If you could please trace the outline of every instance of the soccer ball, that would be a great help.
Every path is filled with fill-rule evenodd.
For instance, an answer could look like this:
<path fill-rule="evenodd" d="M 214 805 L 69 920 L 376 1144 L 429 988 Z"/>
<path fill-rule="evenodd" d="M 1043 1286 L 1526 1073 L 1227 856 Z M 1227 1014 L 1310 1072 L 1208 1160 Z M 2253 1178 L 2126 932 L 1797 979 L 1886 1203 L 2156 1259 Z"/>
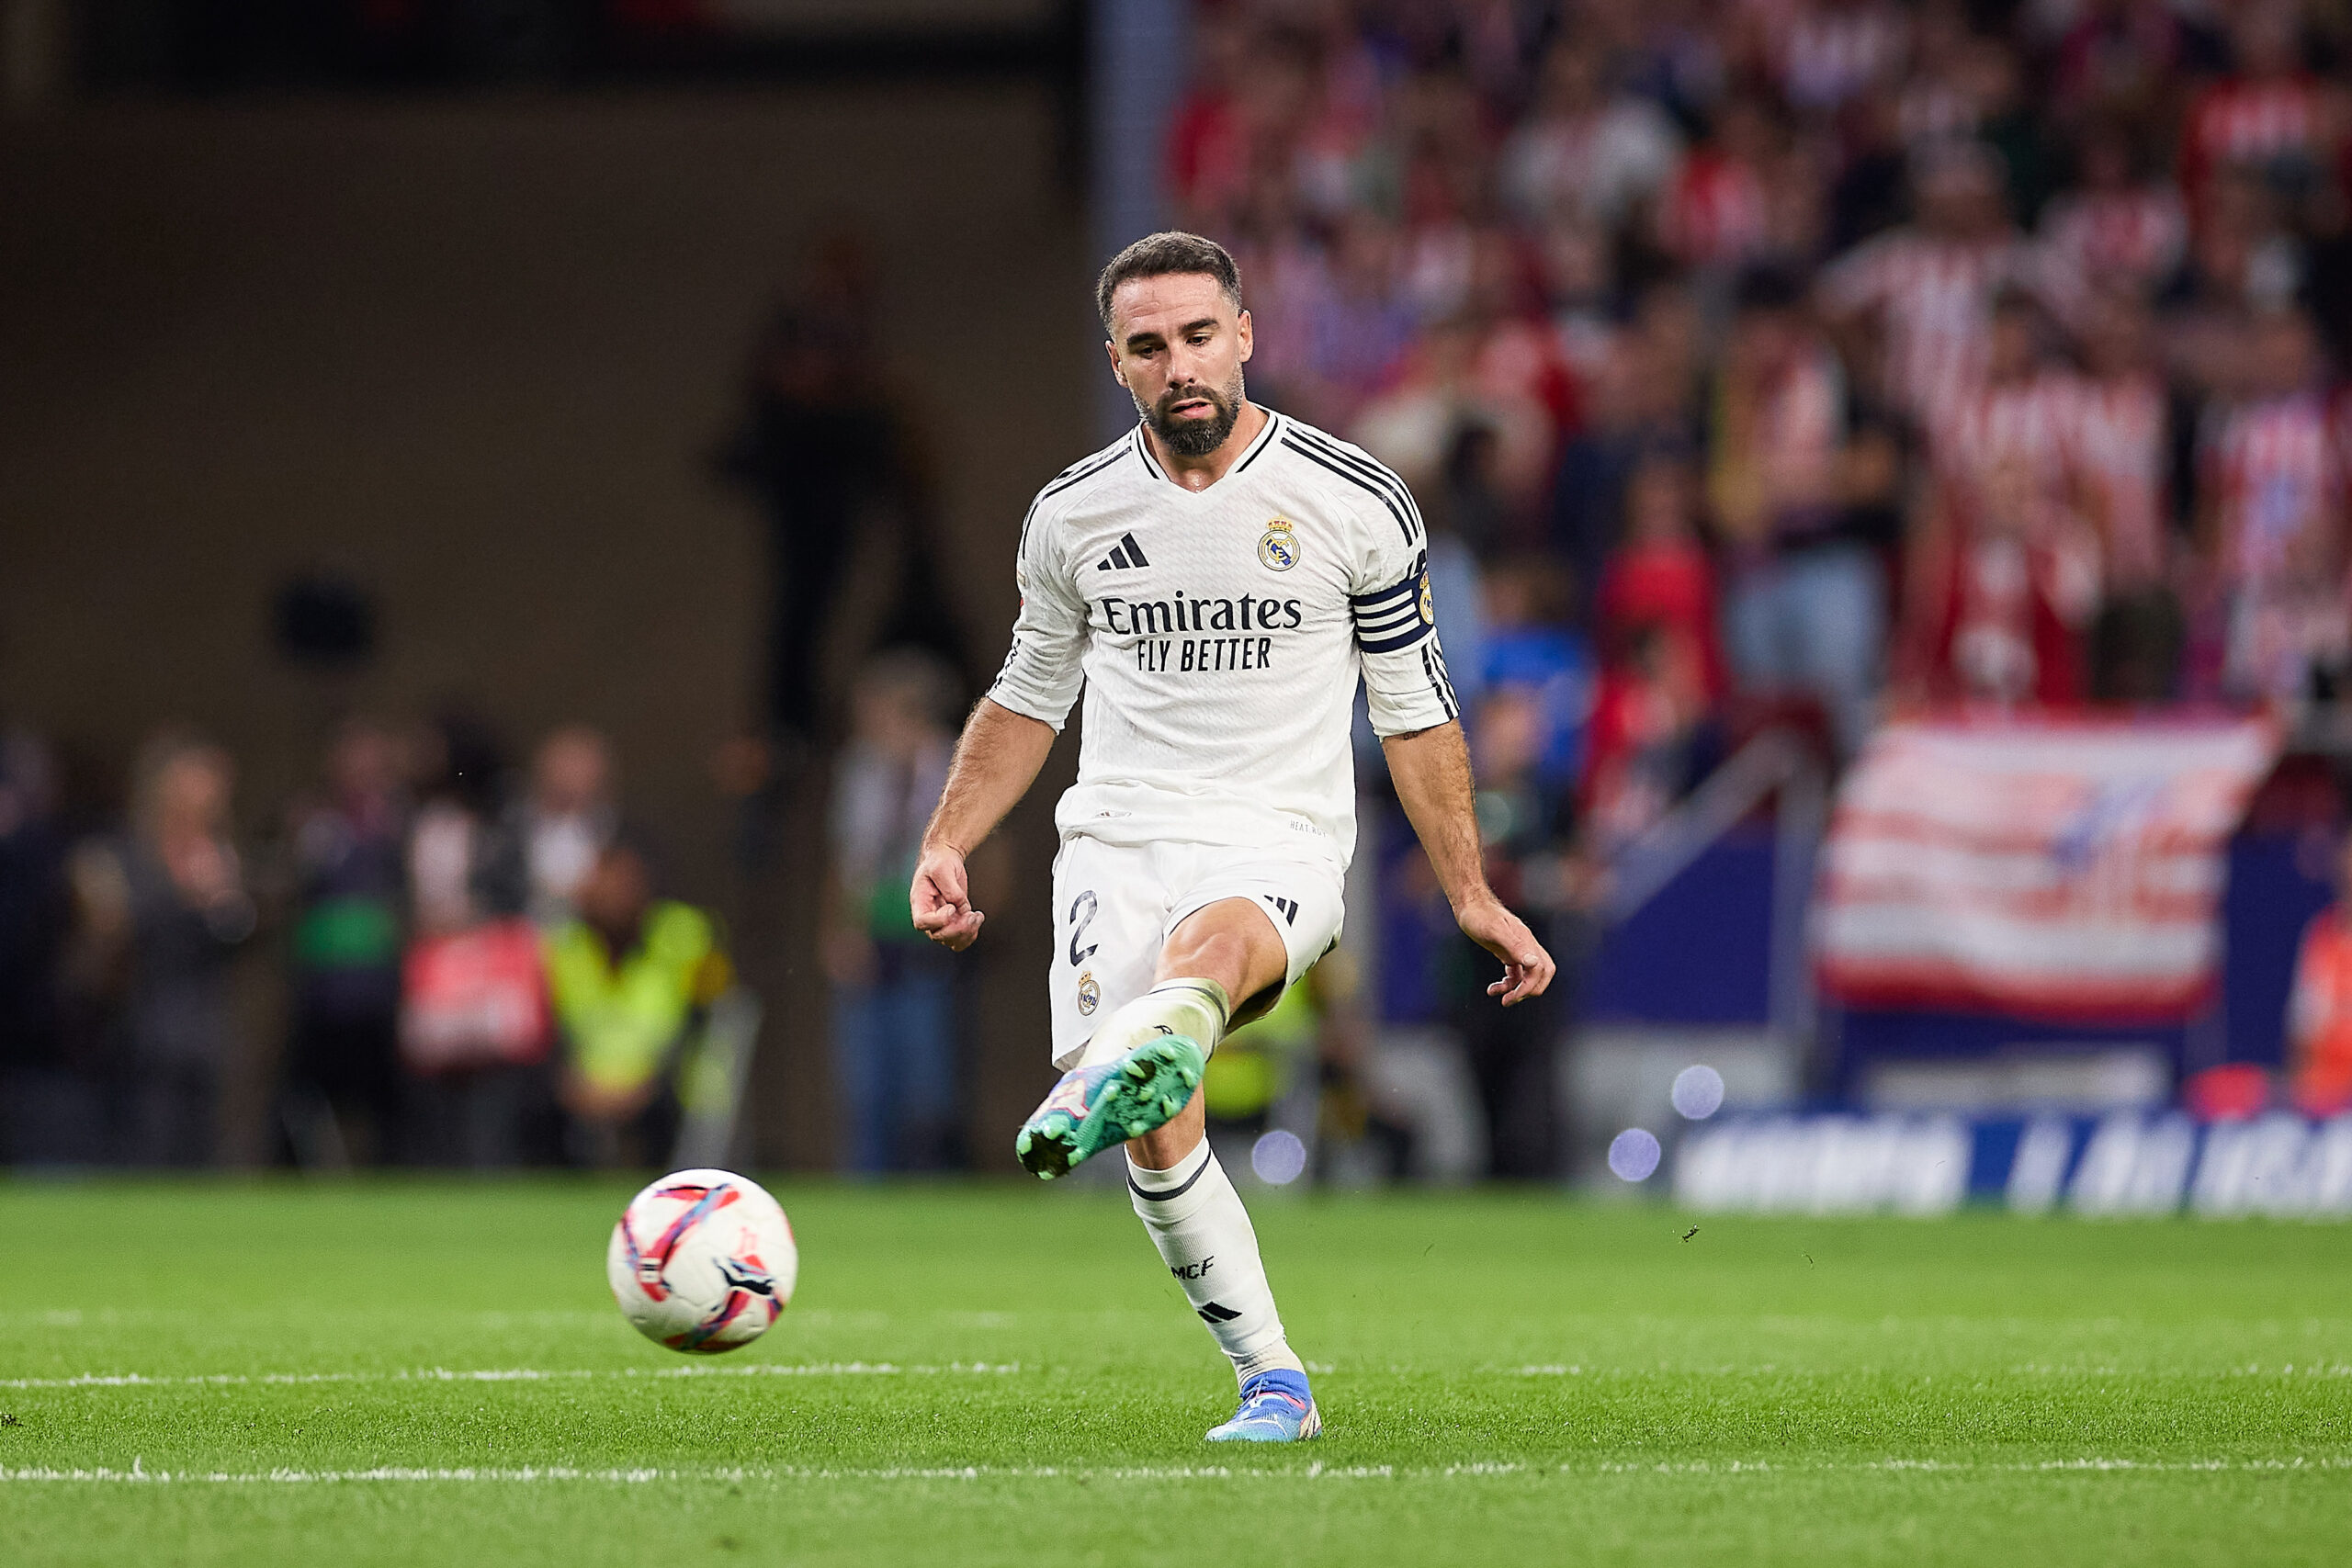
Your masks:
<path fill-rule="evenodd" d="M 635 1195 L 614 1229 L 607 1253 L 607 1280 L 624 1316 L 644 1336 L 673 1349 L 704 1355 L 732 1350 L 755 1339 L 774 1323 L 790 1300 L 797 1271 L 797 1249 L 788 1220 L 774 1198 L 754 1181 L 721 1169 L 688 1169 L 662 1178 Z"/>

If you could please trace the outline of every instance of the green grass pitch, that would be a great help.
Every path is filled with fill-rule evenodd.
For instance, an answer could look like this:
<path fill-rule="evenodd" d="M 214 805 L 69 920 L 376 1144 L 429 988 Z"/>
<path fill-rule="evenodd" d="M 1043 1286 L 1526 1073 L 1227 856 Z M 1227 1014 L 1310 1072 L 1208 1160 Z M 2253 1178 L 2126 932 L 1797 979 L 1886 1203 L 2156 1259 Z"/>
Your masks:
<path fill-rule="evenodd" d="M 2352 1226 L 2258 1224 L 1697 1219 L 1536 1195 L 1259 1196 L 1253 1208 L 1295 1345 L 1316 1364 L 1327 1438 L 1282 1451 L 1206 1450 L 1198 1435 L 1230 1409 L 1232 1382 L 1117 1192 L 1008 1186 L 778 1187 L 804 1250 L 798 1299 L 765 1340 L 729 1358 L 687 1359 L 636 1337 L 606 1296 L 601 1255 L 624 1183 L 55 1184 L 0 1183 L 0 1560 L 13 1564 L 809 1563 L 1789 1563 L 2312 1562 L 2352 1561 Z"/>

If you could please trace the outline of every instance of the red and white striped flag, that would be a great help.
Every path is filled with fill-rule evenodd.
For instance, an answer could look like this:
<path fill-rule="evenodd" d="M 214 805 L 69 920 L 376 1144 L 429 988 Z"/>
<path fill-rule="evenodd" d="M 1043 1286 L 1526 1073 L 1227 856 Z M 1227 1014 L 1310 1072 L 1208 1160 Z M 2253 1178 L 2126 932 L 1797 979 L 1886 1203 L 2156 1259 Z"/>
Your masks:
<path fill-rule="evenodd" d="M 2181 1020 L 2200 1009 L 2217 980 L 2224 843 L 2278 753 L 2278 730 L 2267 721 L 1943 720 L 1890 724 L 1873 738 L 1841 787 L 1825 851 L 1815 913 L 1815 952 L 1824 994 L 1851 1006 L 1951 1009 L 2093 1021 Z"/>

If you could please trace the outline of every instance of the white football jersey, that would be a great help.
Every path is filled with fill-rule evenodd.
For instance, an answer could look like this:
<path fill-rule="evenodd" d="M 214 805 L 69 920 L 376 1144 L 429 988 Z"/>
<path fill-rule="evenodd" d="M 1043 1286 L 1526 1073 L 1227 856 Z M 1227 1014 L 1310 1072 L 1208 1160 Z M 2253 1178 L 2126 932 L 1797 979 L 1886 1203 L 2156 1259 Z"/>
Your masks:
<path fill-rule="evenodd" d="M 1424 525 L 1403 481 L 1360 449 L 1270 410 L 1266 427 L 1216 484 L 1195 493 L 1167 477 L 1139 428 L 1058 476 L 1039 493 L 1023 525 L 1017 567 L 1022 605 L 1006 663 L 988 695 L 1004 707 L 1060 728 L 1083 685 L 1085 705 L 1079 778 L 1057 808 L 1059 829 L 1121 845 L 1180 840 L 1350 859 L 1355 833 L 1351 724 L 1357 679 L 1364 679 L 1374 728 L 1383 737 L 1442 725 L 1459 713 L 1434 629 Z"/>

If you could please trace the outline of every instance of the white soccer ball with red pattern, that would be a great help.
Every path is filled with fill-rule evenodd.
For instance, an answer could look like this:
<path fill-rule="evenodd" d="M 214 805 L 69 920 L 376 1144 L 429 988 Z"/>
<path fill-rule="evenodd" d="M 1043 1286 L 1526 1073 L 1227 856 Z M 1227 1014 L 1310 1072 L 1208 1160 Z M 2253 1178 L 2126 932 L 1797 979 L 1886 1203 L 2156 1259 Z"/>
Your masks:
<path fill-rule="evenodd" d="M 788 1220 L 775 1200 L 754 1181 L 721 1169 L 689 1169 L 661 1178 L 636 1195 L 616 1226 L 608 1247 L 607 1279 L 624 1316 L 644 1336 L 675 1350 L 707 1354 L 732 1350 L 759 1337 L 787 1305 L 797 1279 L 797 1249 Z"/>

